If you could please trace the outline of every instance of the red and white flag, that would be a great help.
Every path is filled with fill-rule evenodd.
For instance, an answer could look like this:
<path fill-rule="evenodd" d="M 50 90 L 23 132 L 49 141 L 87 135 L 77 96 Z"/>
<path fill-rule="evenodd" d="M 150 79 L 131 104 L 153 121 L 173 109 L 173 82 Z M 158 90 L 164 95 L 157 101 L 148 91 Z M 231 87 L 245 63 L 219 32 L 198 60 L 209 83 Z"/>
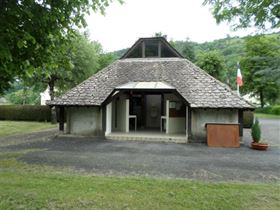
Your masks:
<path fill-rule="evenodd" d="M 241 87 L 242 85 L 243 87 L 243 83 L 242 76 L 240 68 L 239 63 L 238 64 L 237 76 L 236 81 L 237 85 Z"/>

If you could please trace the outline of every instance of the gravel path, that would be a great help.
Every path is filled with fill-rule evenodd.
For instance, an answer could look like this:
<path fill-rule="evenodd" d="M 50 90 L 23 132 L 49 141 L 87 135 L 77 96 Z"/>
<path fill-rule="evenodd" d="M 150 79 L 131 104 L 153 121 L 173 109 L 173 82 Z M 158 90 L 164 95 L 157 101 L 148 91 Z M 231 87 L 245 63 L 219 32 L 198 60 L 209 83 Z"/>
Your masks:
<path fill-rule="evenodd" d="M 29 152 L 19 159 L 28 163 L 45 164 L 55 166 L 70 167 L 90 173 L 112 175 L 134 175 L 163 177 L 196 179 L 201 180 L 226 181 L 276 182 L 280 181 L 280 140 L 279 136 L 280 124 L 280 120 L 260 119 L 266 139 L 272 146 L 266 152 L 251 150 L 248 146 L 251 140 L 249 130 L 245 130 L 243 139 L 244 143 L 240 148 L 231 149 L 217 148 L 210 148 L 203 144 L 186 144 L 164 143 L 131 142 L 127 141 L 111 141 L 102 139 L 63 137 L 55 137 L 56 132 L 50 131 L 37 133 L 25 138 L 26 135 L 21 136 L 16 143 L 11 144 L 7 144 L 8 139 L 0 139 L 0 151 L 14 151 L 24 149 L 38 149 L 42 151 Z M 11 141 L 14 137 L 8 137 Z"/>

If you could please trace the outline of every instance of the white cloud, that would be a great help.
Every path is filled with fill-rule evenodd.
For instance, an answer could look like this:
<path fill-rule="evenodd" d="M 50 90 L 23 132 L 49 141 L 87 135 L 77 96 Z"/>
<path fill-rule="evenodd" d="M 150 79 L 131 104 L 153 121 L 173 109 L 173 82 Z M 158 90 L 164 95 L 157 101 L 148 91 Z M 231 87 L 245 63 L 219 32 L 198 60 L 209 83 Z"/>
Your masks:
<path fill-rule="evenodd" d="M 100 14 L 92 14 L 87 18 L 88 28 L 90 32 L 90 36 L 92 40 L 96 40 L 100 42 L 106 51 L 113 51 L 129 47 L 140 37 L 146 37 L 153 36 L 155 32 L 162 32 L 168 35 L 168 39 L 180 40 L 184 40 L 188 37 L 191 41 L 201 42 L 210 41 L 217 39 L 224 38 L 228 33 L 232 36 L 243 36 L 252 33 L 254 30 L 243 30 L 236 32 L 231 31 L 229 26 L 225 23 L 217 25 L 208 7 L 202 6 L 203 0 L 125 0 L 125 4 L 121 5 L 116 1 L 111 4 L 106 10 L 106 14 L 104 17 Z"/>

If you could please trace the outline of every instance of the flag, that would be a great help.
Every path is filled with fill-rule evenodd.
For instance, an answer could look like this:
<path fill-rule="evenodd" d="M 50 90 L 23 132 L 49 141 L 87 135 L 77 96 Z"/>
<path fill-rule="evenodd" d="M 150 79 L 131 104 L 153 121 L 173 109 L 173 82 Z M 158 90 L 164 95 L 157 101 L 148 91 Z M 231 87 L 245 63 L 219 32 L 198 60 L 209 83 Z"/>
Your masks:
<path fill-rule="evenodd" d="M 239 63 L 238 64 L 237 76 L 236 81 L 237 85 L 241 87 L 242 85 L 243 87 L 243 83 L 242 76 L 240 68 Z"/>

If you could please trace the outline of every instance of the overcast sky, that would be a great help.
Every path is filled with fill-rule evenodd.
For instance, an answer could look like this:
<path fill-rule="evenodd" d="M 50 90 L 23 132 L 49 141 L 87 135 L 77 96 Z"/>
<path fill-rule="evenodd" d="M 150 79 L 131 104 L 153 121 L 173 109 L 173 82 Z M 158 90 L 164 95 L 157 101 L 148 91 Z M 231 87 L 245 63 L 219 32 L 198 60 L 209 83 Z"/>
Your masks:
<path fill-rule="evenodd" d="M 226 37 L 228 33 L 231 36 L 244 36 L 250 34 L 252 34 L 253 30 L 240 30 L 236 32 L 231 31 L 229 26 L 225 23 L 217 25 L 214 18 L 212 17 L 209 6 L 202 6 L 203 0 L 125 0 L 124 4 L 120 4 L 116 1 L 111 4 L 106 10 L 106 15 L 104 16 L 100 14 L 92 14 L 87 18 L 88 28 L 90 34 L 90 38 L 100 42 L 106 52 L 108 52 L 130 47 L 139 37 L 148 37 L 153 36 L 157 31 L 167 35 L 169 40 L 184 40 L 188 38 L 192 41 L 200 42 L 210 41 Z"/>

